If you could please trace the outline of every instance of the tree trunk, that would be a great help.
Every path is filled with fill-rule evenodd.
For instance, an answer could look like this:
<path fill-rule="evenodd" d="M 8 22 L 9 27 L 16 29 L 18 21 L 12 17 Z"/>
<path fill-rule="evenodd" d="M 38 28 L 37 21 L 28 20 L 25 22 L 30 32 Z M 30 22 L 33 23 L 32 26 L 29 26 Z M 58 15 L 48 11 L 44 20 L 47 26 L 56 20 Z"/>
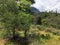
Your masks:
<path fill-rule="evenodd" d="M 15 39 L 15 28 L 13 31 L 12 37 L 13 35 L 13 39 Z"/>
<path fill-rule="evenodd" d="M 26 40 L 27 37 L 27 30 L 25 30 L 25 31 L 24 35 Z"/>

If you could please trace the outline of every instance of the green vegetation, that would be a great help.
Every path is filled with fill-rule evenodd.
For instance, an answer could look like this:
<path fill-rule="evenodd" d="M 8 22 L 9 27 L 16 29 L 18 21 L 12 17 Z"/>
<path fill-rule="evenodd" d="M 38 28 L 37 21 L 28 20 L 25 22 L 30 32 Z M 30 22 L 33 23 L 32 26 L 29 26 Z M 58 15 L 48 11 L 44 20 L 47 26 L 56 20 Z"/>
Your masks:
<path fill-rule="evenodd" d="M 60 45 L 59 41 L 60 43 L 60 16 L 59 12 L 58 14 L 57 11 L 55 12 L 50 11 L 52 12 L 41 12 L 37 14 L 31 13 L 30 9 L 30 5 L 35 2 L 31 0 L 21 0 L 18 2 L 17 2 L 14 0 L 0 0 L 0 44 L 3 45 Z"/>
<path fill-rule="evenodd" d="M 13 40 L 15 38 L 15 35 L 16 35 L 16 30 L 18 31 L 18 30 L 22 30 L 25 31 L 25 37 L 28 30 L 29 30 L 29 27 L 31 23 L 32 17 L 29 13 L 28 14 L 26 10 L 28 10 L 29 7 L 30 7 L 30 3 L 28 1 L 24 0 L 23 1 L 22 0 L 20 1 L 21 3 L 19 3 L 17 4 L 15 0 L 12 1 L 12 0 L 8 0 L 8 1 L 1 0 L 4 1 L 5 3 L 1 2 L 1 7 L 2 9 L 0 11 L 1 12 L 0 18 L 1 17 L 1 19 L 0 22 L 4 23 L 5 29 L 8 30 L 8 32 L 14 33 L 12 34 L 13 35 Z M 22 3 L 27 2 L 25 4 Z M 5 9 L 3 13 L 3 9 Z M 27 4 L 29 4 L 27 5 Z M 7 7 L 5 8 L 5 7 Z M 26 6 L 25 5 L 26 5 Z M 20 8 L 21 8 L 21 9 Z M 20 10 L 19 9 L 20 9 Z M 29 19 L 28 19 L 29 18 Z"/>

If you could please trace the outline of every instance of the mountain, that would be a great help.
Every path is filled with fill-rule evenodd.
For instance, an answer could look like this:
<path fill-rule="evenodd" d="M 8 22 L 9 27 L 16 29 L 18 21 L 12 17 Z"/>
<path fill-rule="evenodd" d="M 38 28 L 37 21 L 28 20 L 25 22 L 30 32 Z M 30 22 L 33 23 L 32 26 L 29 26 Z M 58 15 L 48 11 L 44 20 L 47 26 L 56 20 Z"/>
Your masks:
<path fill-rule="evenodd" d="M 34 7 L 31 7 L 31 13 L 35 13 L 36 14 L 41 12 L 36 8 Z"/>

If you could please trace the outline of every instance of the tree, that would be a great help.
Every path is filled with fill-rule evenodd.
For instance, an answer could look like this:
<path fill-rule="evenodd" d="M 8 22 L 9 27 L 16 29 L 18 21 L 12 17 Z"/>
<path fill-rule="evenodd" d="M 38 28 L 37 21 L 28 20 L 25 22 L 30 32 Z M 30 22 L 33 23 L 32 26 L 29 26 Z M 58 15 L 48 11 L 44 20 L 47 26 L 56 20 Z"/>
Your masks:
<path fill-rule="evenodd" d="M 26 38 L 27 32 L 29 29 L 30 24 L 31 26 L 32 17 L 28 12 L 29 8 L 30 10 L 30 6 L 31 2 L 28 0 L 20 0 L 18 4 L 15 0 L 1 0 L 0 3 L 0 22 L 4 23 L 5 26 L 5 30 L 6 28 L 7 30 L 12 32 L 13 38 L 14 39 L 15 39 L 16 31 L 17 30 L 21 29 L 26 32 L 24 33 Z"/>
<path fill-rule="evenodd" d="M 27 31 L 29 30 L 29 28 L 32 22 L 32 15 L 30 14 L 31 11 L 30 10 L 31 1 L 30 0 L 23 0 L 24 1 L 20 0 L 20 2 L 18 4 L 20 12 L 18 17 L 20 18 L 21 17 L 20 23 L 21 22 L 21 29 L 24 30 L 25 32 L 24 31 L 25 39 L 27 37 Z M 19 16 L 20 16 L 20 17 Z"/>
<path fill-rule="evenodd" d="M 17 19 L 16 18 L 18 17 L 16 17 L 18 13 L 18 8 L 17 4 L 15 0 L 1 0 L 0 3 L 0 22 L 4 23 L 5 26 L 5 30 L 6 28 L 9 32 L 11 30 L 13 33 L 13 38 L 15 38 L 15 32 L 17 25 L 16 21 Z"/>
<path fill-rule="evenodd" d="M 18 22 L 20 23 L 18 23 L 20 26 L 21 28 L 19 29 L 24 31 L 25 39 L 27 37 L 27 33 L 29 30 L 30 26 L 32 22 L 32 16 L 29 14 L 24 13 L 26 12 L 21 12 L 20 14 L 19 12 L 18 18 Z M 20 19 L 20 20 L 19 21 L 19 19 Z"/>

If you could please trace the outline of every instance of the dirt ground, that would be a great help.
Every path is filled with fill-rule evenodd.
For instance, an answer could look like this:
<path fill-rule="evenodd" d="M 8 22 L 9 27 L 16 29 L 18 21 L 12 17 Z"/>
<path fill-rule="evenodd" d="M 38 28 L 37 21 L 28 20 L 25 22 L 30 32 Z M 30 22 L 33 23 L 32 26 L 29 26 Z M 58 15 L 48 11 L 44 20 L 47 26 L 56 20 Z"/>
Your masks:
<path fill-rule="evenodd" d="M 6 39 L 0 39 L 0 45 L 4 45 L 6 43 Z"/>

